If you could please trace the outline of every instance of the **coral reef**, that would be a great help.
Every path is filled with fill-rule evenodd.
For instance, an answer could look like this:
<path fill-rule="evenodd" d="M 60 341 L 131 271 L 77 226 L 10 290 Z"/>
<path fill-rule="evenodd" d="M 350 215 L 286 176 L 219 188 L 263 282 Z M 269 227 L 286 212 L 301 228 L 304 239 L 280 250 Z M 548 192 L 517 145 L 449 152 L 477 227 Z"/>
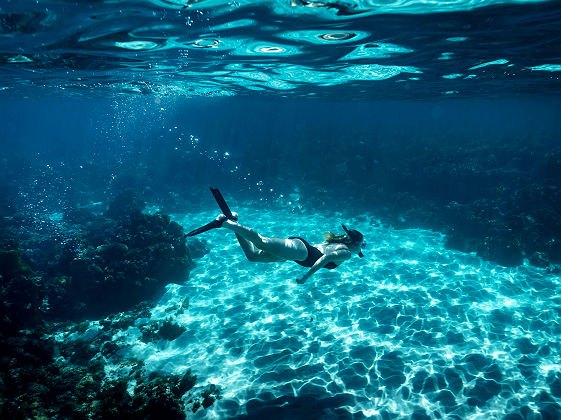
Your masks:
<path fill-rule="evenodd" d="M 101 316 L 131 308 L 138 303 L 145 300 L 156 299 L 168 283 L 186 281 L 193 263 L 183 236 L 183 229 L 167 215 L 159 213 L 153 214 L 142 214 L 143 204 L 134 194 L 123 193 L 110 202 L 108 213 L 99 215 L 87 210 L 73 208 L 64 215 L 65 225 L 63 232 L 51 231 L 41 235 L 21 231 L 11 236 L 18 237 L 21 248 L 32 250 L 27 256 L 37 275 L 37 286 L 45 301 L 45 316 L 62 319 L 82 319 Z M 4 277 L 11 275 L 7 281 L 30 282 L 29 269 L 15 267 L 20 263 L 17 248 L 3 251 L 0 258 L 6 261 L 5 270 L 19 270 L 18 274 L 1 272 Z M 10 287 L 11 292 L 24 288 Z M 33 308 L 41 305 L 34 301 Z"/>
<path fill-rule="evenodd" d="M 34 276 L 30 266 L 23 260 L 21 250 L 6 244 L 6 249 L 0 249 L 0 329 L 3 334 L 14 335 L 19 329 L 28 328 L 33 328 L 38 325 L 41 325 L 42 321 L 39 311 L 43 301 L 43 294 L 41 289 L 38 285 L 40 279 Z"/>
<path fill-rule="evenodd" d="M 124 310 L 138 302 L 146 299 L 155 298 L 167 283 L 186 281 L 192 262 L 183 239 L 183 230 L 177 223 L 171 222 L 169 216 L 158 214 L 151 215 L 131 213 L 117 221 L 105 219 L 95 229 L 87 230 L 82 240 L 83 250 L 65 261 L 61 261 L 64 265 L 58 269 L 60 275 L 69 274 L 69 283 L 62 298 L 70 307 L 63 316 L 68 316 L 72 313 L 86 316 L 96 316 L 106 312 Z M 55 300 L 60 300 L 61 296 L 49 296 Z M 62 308 L 61 302 L 57 302 L 56 307 Z M 79 304 L 83 306 L 83 310 L 78 309 Z"/>
<path fill-rule="evenodd" d="M 158 323 L 150 324 L 142 327 L 141 329 L 142 335 L 141 339 L 145 342 L 155 342 L 161 339 L 169 341 L 172 341 L 178 338 L 182 333 L 186 331 L 186 328 L 173 322 L 171 319 L 166 319 L 168 320 Z M 181 310 L 176 312 L 176 314 L 180 314 Z"/>
<path fill-rule="evenodd" d="M 121 359 L 118 353 L 123 343 L 115 342 L 113 338 L 119 330 L 128 328 L 138 319 L 146 316 L 147 306 L 143 303 L 130 311 L 110 316 L 97 323 L 85 322 L 63 326 L 55 323 L 33 331 L 21 331 L 10 337 L 3 336 L 0 342 L 1 357 L 0 362 L 0 418 L 20 419 L 58 416 L 81 419 L 93 418 L 112 419 L 184 419 L 186 410 L 196 412 L 200 407 L 209 408 L 220 396 L 220 389 L 214 385 L 190 393 L 197 383 L 197 376 L 189 369 L 181 375 L 146 374 L 143 361 Z M 104 366 L 110 361 L 129 366 L 128 372 L 117 379 L 107 379 Z M 62 328 L 64 338 L 55 339 L 50 334 L 56 332 L 60 334 Z"/>
<path fill-rule="evenodd" d="M 166 320 L 161 326 L 158 331 L 158 335 L 165 340 L 172 341 L 179 337 L 184 331 L 185 333 L 186 328 L 177 324 L 172 322 L 171 320 Z"/>
<path fill-rule="evenodd" d="M 74 206 L 63 215 L 63 229 L 57 228 L 56 223 L 43 220 L 38 232 L 34 216 L 16 212 L 5 205 L 7 214 L 0 222 L 0 355 L 0 418 L 22 419 L 33 418 L 184 419 L 186 407 L 183 396 L 195 386 L 197 378 L 189 369 L 184 375 L 150 376 L 143 370 L 143 362 L 135 360 L 122 360 L 119 351 L 125 344 L 114 340 L 119 331 L 132 327 L 139 318 L 148 319 L 150 314 L 149 302 L 156 300 L 167 283 L 186 281 L 193 263 L 181 227 L 164 214 L 143 214 L 144 204 L 134 193 L 124 192 L 110 202 L 105 214 Z M 145 326 L 159 339 L 174 340 L 186 329 L 169 319 L 162 323 Z M 108 361 L 128 366 L 129 373 L 116 380 L 108 379 L 104 367 Z M 219 395 L 215 389 L 208 391 L 199 391 L 188 398 L 202 402 L 204 408 L 209 407 Z M 205 244 L 197 240 L 194 245 L 196 255 L 204 254 Z M 189 301 L 187 297 L 177 309 L 178 315 L 188 309 Z M 97 323 L 84 320 L 104 317 Z"/>

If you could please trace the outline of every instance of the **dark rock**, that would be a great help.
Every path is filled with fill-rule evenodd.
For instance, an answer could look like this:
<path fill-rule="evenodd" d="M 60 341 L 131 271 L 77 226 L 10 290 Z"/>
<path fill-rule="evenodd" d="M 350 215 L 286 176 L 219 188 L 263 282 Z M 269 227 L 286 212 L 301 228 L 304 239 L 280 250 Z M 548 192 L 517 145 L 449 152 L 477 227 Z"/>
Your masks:
<path fill-rule="evenodd" d="M 538 267 L 543 268 L 550 266 L 551 262 L 548 257 L 547 253 L 538 251 L 530 255 L 528 259 L 530 263 L 531 264 Z"/>
<path fill-rule="evenodd" d="M 24 260 L 19 249 L 14 248 L 0 250 L 0 333 L 8 335 L 17 335 L 19 329 L 39 327 L 42 323 L 44 316 L 43 304 L 44 292 L 40 283 L 40 278 L 33 275 L 30 267 Z"/>
<path fill-rule="evenodd" d="M 127 391 L 127 382 L 123 380 L 106 383 L 101 390 L 98 396 L 99 403 L 96 405 L 93 411 L 94 416 L 98 418 L 111 419 L 116 419 L 127 417 L 130 413 L 130 405 L 132 400 Z"/>
<path fill-rule="evenodd" d="M 196 382 L 197 378 L 197 376 L 192 374 L 191 369 L 188 369 L 179 382 L 177 386 L 177 391 L 176 396 L 180 397 L 193 388 Z"/>
<path fill-rule="evenodd" d="M 508 267 L 512 267 L 520 265 L 522 263 L 523 259 L 522 251 L 518 242 L 510 233 L 506 234 L 496 232 L 497 236 L 490 237 L 486 237 L 482 243 L 478 245 L 477 254 L 485 259 L 494 261 L 501 265 Z"/>
<path fill-rule="evenodd" d="M 107 244 L 104 244 L 97 247 L 96 252 L 105 262 L 109 263 L 113 263 L 117 261 L 122 260 L 127 255 L 128 251 L 128 246 L 124 244 L 120 243 L 111 243 Z"/>
<path fill-rule="evenodd" d="M 172 341 L 179 337 L 182 333 L 186 331 L 186 328 L 175 323 L 167 319 L 158 330 L 158 334 L 161 338 L 165 340 Z"/>
<path fill-rule="evenodd" d="M 101 354 L 106 357 L 110 357 L 114 355 L 120 348 L 116 343 L 109 341 L 105 343 L 104 344 L 101 349 Z"/>
<path fill-rule="evenodd" d="M 183 401 L 174 395 L 173 385 L 164 378 L 157 378 L 142 383 L 136 387 L 132 401 L 131 406 L 132 411 L 140 418 L 150 419 L 163 418 L 173 420 L 181 420 L 186 418 Z"/>
<path fill-rule="evenodd" d="M 64 212 L 63 219 L 66 223 L 73 224 L 85 225 L 90 222 L 96 217 L 94 213 L 89 209 L 84 208 L 80 208 L 76 206 L 69 206 Z"/>
<path fill-rule="evenodd" d="M 22 257 L 20 252 L 16 249 L 9 249 L 5 250 L 0 250 L 0 275 L 4 278 L 8 278 L 13 276 L 20 275 L 29 276 L 32 272 L 31 267 L 26 263 Z"/>
<path fill-rule="evenodd" d="M 146 343 L 150 342 L 154 342 L 158 340 L 160 338 L 158 334 L 159 326 L 156 324 L 151 324 L 141 327 L 141 329 L 142 335 L 141 340 Z"/>
<path fill-rule="evenodd" d="M 136 212 L 134 217 L 119 218 L 114 222 L 100 217 L 83 231 L 82 244 L 90 244 L 77 256 L 69 258 L 67 262 L 60 259 L 56 271 L 69 279 L 64 283 L 55 283 L 55 287 L 49 287 L 46 291 L 52 304 L 50 316 L 72 319 L 98 316 L 129 309 L 141 301 L 153 299 L 163 292 L 165 285 L 170 282 L 185 281 L 192 264 L 184 241 L 182 228 L 170 220 L 169 216 L 160 214 L 149 215 Z M 101 233 L 96 232 L 98 228 L 103 229 Z"/>
<path fill-rule="evenodd" d="M 70 344 L 65 350 L 65 352 L 71 351 L 70 357 L 70 361 L 75 364 L 81 365 L 85 365 L 98 353 L 99 349 L 95 344 L 89 342 L 89 341 L 78 340 Z"/>
<path fill-rule="evenodd" d="M 116 195 L 110 202 L 106 213 L 107 217 L 117 220 L 126 217 L 138 217 L 145 207 L 145 203 L 133 190 L 127 190 Z"/>
<path fill-rule="evenodd" d="M 202 396 L 203 399 L 202 404 L 203 408 L 206 409 L 213 405 L 216 400 L 221 398 L 220 391 L 214 384 L 210 384 L 208 388 L 203 391 Z"/>

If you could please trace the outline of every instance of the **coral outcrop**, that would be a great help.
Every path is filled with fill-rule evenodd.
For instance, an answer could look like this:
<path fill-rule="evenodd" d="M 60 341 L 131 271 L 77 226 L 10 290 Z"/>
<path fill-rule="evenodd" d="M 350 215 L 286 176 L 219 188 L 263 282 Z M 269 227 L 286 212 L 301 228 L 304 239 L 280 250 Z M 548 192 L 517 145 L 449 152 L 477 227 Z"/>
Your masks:
<path fill-rule="evenodd" d="M 137 318 L 149 319 L 149 303 L 158 298 L 168 283 L 186 281 L 193 263 L 181 226 L 162 213 L 143 214 L 144 204 L 134 193 L 126 192 L 115 196 L 104 213 L 74 207 L 63 215 L 62 226 L 46 221 L 38 230 L 33 215 L 10 212 L 1 220 L 0 241 L 0 418 L 22 419 L 58 417 L 62 418 L 145 419 L 184 419 L 186 410 L 196 411 L 195 403 L 207 409 L 219 395 L 219 390 L 201 390 L 194 394 L 184 397 L 196 384 L 198 378 L 189 370 L 183 375 L 148 375 L 139 360 L 120 360 L 119 351 L 124 344 L 112 339 L 122 330 L 133 326 Z M 148 327 L 157 339 L 174 340 L 186 329 L 170 320 Z M 129 365 L 129 373 L 116 380 L 105 377 L 105 365 L 109 362 Z M 204 255 L 205 244 L 197 240 L 194 244 L 195 255 Z M 66 330 L 64 340 L 55 339 L 55 334 Z M 188 309 L 188 297 L 178 311 L 182 312 Z M 87 319 L 102 318 L 93 323 Z"/>

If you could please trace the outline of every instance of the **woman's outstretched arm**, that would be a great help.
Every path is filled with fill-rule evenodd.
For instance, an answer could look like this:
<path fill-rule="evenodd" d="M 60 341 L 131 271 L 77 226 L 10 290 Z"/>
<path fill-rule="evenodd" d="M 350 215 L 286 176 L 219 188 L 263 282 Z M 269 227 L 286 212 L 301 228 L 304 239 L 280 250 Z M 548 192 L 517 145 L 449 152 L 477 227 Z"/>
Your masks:
<path fill-rule="evenodd" d="M 350 251 L 345 249 L 346 250 L 340 250 L 326 254 L 319 258 L 303 277 L 297 279 L 297 283 L 302 284 L 306 282 L 313 274 L 326 265 L 331 262 L 339 261 L 338 262 L 350 259 L 352 255 Z"/>

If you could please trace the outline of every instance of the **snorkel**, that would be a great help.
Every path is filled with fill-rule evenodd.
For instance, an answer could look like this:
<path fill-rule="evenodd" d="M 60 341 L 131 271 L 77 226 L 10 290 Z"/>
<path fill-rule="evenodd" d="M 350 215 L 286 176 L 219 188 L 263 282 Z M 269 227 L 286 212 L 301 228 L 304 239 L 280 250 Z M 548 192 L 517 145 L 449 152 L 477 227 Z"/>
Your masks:
<path fill-rule="evenodd" d="M 358 255 L 360 258 L 364 257 L 362 251 L 366 246 L 366 241 L 364 241 L 364 238 L 362 234 L 358 231 L 353 229 L 349 229 L 343 224 L 342 226 L 344 230 L 347 235 L 351 240 L 353 244 L 360 245 L 361 250 L 360 248 Z"/>

